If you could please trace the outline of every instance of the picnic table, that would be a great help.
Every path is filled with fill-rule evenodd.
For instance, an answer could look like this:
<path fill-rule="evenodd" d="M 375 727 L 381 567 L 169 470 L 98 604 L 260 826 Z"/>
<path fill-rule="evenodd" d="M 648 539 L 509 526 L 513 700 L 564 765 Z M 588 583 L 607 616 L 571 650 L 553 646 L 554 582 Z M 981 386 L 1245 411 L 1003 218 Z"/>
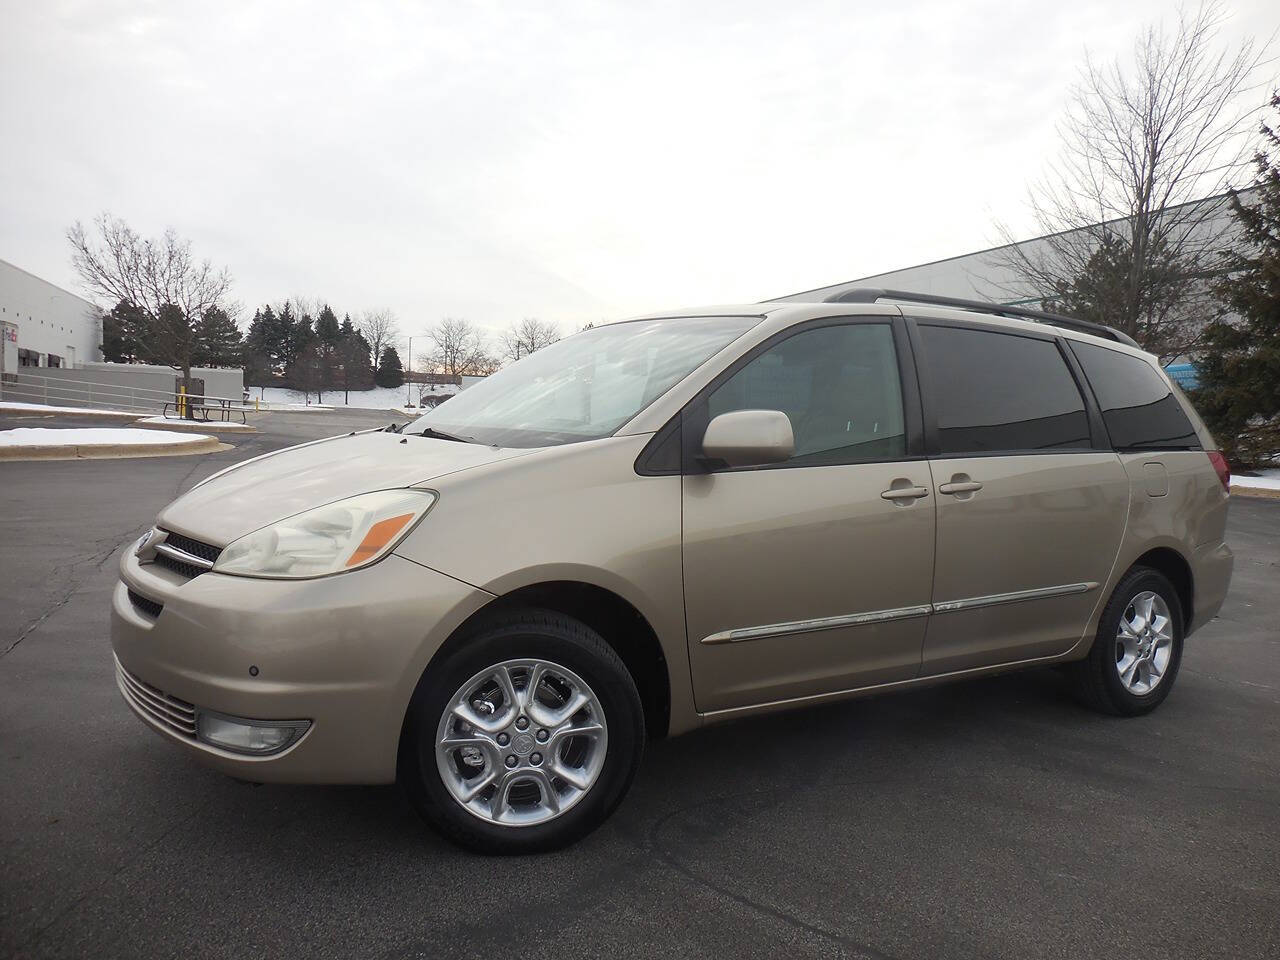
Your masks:
<path fill-rule="evenodd" d="M 231 422 L 234 415 L 238 413 L 242 423 L 247 423 L 245 410 L 232 405 L 237 403 L 229 398 L 186 396 L 178 400 L 167 402 L 164 406 L 162 416 L 166 419 L 182 419 L 177 415 L 184 405 L 190 410 L 192 419 L 207 422 L 217 421 L 224 422 Z M 171 418 L 169 413 L 171 407 L 176 415 Z"/>

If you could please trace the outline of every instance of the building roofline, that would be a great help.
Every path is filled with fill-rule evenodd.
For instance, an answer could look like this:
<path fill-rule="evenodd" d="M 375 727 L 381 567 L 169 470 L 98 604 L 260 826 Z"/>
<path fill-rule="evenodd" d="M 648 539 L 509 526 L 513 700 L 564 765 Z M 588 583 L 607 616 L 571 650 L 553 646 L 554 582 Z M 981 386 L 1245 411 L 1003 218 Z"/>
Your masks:
<path fill-rule="evenodd" d="M 101 309 L 98 305 L 80 295 L 66 289 L 7 260 L 0 258 L 0 264 L 10 268 L 52 288 L 67 296 L 71 297 L 80 301 L 88 307 L 95 310 Z"/>
<path fill-rule="evenodd" d="M 926 262 L 887 270 L 845 281 L 838 282 L 763 301 L 767 303 L 777 300 L 786 300 L 840 287 L 865 283 L 892 274 L 985 255 L 1035 242 L 1065 235 L 1096 227 L 1122 222 L 1125 217 L 1118 217 L 1087 226 L 1082 226 L 994 246 L 971 252 L 949 256 Z M 1221 193 L 1189 201 L 1166 208 L 1170 212 L 1183 208 L 1228 198 L 1233 191 L 1228 190 Z M 1233 192 L 1242 197 L 1259 189 L 1255 184 Z"/>

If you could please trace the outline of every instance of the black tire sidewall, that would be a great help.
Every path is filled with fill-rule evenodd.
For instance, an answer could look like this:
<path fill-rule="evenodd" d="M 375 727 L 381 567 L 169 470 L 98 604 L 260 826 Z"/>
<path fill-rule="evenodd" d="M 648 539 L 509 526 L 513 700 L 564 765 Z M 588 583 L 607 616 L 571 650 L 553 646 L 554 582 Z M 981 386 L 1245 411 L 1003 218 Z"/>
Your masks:
<path fill-rule="evenodd" d="M 644 712 L 633 681 L 620 659 L 597 634 L 579 622 L 554 613 L 526 613 L 497 624 L 466 641 L 425 673 L 409 713 L 401 777 L 420 812 L 449 839 L 478 852 L 508 854 L 541 852 L 568 845 L 591 831 L 609 816 L 625 796 L 638 767 L 644 743 Z M 436 735 L 441 716 L 461 685 L 481 671 L 504 661 L 534 658 L 549 661 L 572 670 L 592 689 L 604 710 L 608 739 L 604 766 L 595 784 L 569 810 L 546 823 L 519 827 L 497 825 L 478 817 L 462 807 L 443 785 L 435 758 Z"/>
<path fill-rule="evenodd" d="M 1117 712 L 1126 715 L 1139 715 L 1153 710 L 1170 694 L 1180 668 L 1184 644 L 1184 618 L 1181 601 L 1175 588 L 1163 574 L 1147 568 L 1139 568 L 1125 577 L 1117 587 L 1101 617 L 1091 665 L 1102 682 L 1108 699 Z M 1147 590 L 1159 594 L 1169 608 L 1173 622 L 1173 637 L 1169 663 L 1158 685 L 1147 694 L 1136 694 L 1126 689 L 1116 668 L 1115 647 L 1120 620 L 1134 597 Z"/>

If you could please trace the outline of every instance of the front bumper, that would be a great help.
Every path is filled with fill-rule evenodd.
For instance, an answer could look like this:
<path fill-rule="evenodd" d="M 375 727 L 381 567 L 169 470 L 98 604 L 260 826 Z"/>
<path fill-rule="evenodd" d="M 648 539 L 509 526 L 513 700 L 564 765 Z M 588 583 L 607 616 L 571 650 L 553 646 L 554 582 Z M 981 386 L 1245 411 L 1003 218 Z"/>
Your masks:
<path fill-rule="evenodd" d="M 111 642 L 118 665 L 117 680 L 127 704 L 149 726 L 205 763 L 231 775 L 254 781 L 313 783 L 384 783 L 394 781 L 400 729 L 414 688 L 434 652 L 465 619 L 493 598 L 490 594 L 395 555 L 358 571 L 312 580 L 262 580 L 205 573 L 188 580 L 160 566 L 139 563 L 131 547 L 125 550 L 112 603 Z M 196 740 L 186 708 L 261 721 L 309 721 L 304 733 L 279 752 L 264 756 L 239 754 Z"/>

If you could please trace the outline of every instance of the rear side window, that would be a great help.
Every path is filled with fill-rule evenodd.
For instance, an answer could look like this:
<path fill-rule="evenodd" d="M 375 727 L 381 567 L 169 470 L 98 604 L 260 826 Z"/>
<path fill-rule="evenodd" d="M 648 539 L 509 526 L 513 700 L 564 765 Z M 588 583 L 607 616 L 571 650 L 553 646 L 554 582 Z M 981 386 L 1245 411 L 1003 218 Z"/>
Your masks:
<path fill-rule="evenodd" d="M 708 397 L 708 417 L 745 409 L 781 410 L 790 418 L 797 450 L 787 466 L 826 465 L 873 460 L 890 460 L 904 458 L 906 447 L 902 398 L 892 329 L 885 323 L 861 323 L 823 327 L 794 334 L 747 363 Z"/>
<path fill-rule="evenodd" d="M 963 328 L 923 325 L 919 328 L 924 341 L 941 455 L 952 455 L 1089 448 L 1092 444 L 1084 402 L 1068 366 L 1054 342 L 1015 335 Z"/>
<path fill-rule="evenodd" d="M 1201 445 L 1192 425 L 1165 379 L 1146 360 L 1103 347 L 1072 341 L 1070 347 L 1077 357 L 1096 396 L 1113 445 L 1117 449 L 1200 449 Z"/>

